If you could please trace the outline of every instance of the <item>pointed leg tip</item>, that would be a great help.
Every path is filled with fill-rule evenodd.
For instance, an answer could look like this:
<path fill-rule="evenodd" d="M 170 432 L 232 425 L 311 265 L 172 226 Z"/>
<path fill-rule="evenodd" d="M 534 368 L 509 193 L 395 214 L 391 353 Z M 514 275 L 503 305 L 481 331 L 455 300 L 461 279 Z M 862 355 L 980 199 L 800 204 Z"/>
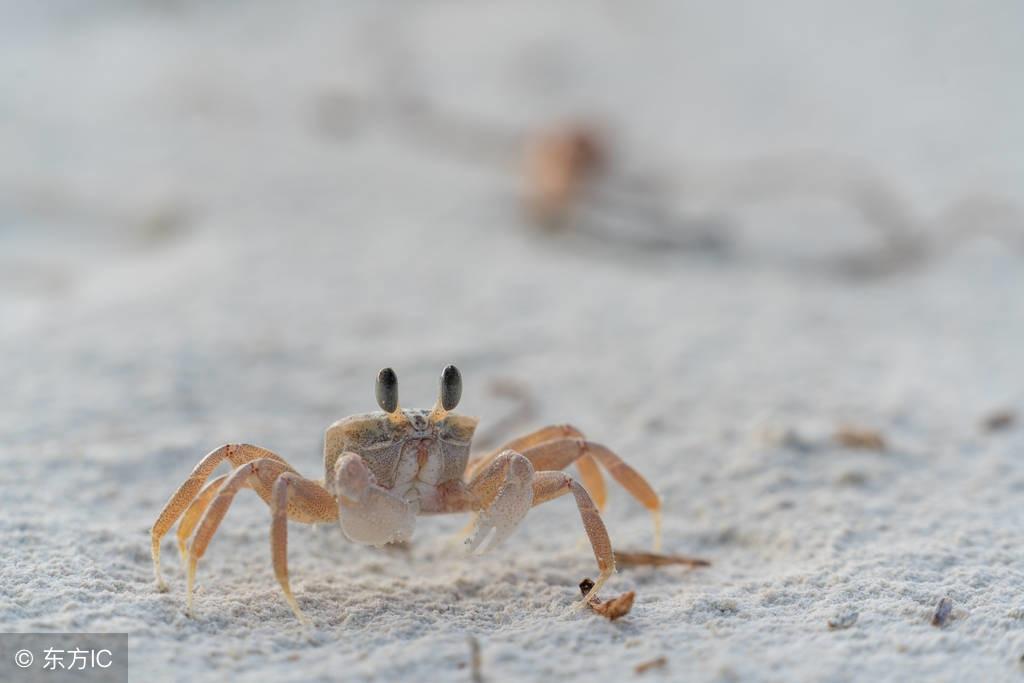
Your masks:
<path fill-rule="evenodd" d="M 285 592 L 285 598 L 287 603 L 294 615 L 304 627 L 310 628 L 314 625 L 312 620 L 302 611 L 293 595 L 289 592 Z"/>
<path fill-rule="evenodd" d="M 467 544 L 467 554 L 470 556 L 481 556 L 486 554 L 492 550 L 497 544 L 494 532 L 489 532 L 485 535 L 476 541 Z"/>
<path fill-rule="evenodd" d="M 483 554 L 488 548 L 487 541 L 494 531 L 493 526 L 486 522 L 478 525 L 473 531 L 464 541 L 466 551 L 469 556 Z"/>
<path fill-rule="evenodd" d="M 194 563 L 190 568 L 186 586 L 186 614 L 191 618 L 193 617 L 194 587 Z"/>
<path fill-rule="evenodd" d="M 162 593 L 168 591 L 168 585 L 163 579 L 160 565 L 157 561 L 153 566 L 154 586 L 156 591 Z"/>

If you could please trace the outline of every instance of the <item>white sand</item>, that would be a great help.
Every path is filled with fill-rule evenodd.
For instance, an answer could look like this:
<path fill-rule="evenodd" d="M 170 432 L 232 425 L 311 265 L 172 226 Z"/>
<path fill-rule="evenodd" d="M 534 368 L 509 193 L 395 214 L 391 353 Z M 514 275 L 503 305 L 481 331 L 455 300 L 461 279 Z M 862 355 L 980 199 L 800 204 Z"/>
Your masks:
<path fill-rule="evenodd" d="M 666 173 L 676 182 L 729 176 L 737 161 L 768 156 L 862 157 L 923 222 L 963 196 L 986 194 L 1024 203 L 1024 102 L 1014 81 L 1024 60 L 1019 4 L 824 11 L 811 1 L 778 9 L 677 9 L 667 0 L 639 9 L 581 3 L 490 5 L 308 7 L 299 13 L 158 2 L 146 10 L 109 2 L 55 16 L 8 5 L 0 19 L 0 387 L 0 481 L 0 630 L 126 631 L 151 660 L 149 680 L 469 680 L 467 636 L 480 639 L 486 680 L 631 680 L 635 664 L 664 655 L 674 680 L 1016 680 L 1024 650 L 1023 427 L 986 435 L 978 420 L 996 408 L 1024 411 L 1024 262 L 995 241 L 973 241 L 908 273 L 855 281 L 817 266 L 874 233 L 840 204 L 716 206 L 711 195 L 672 193 L 667 202 L 726 215 L 741 246 L 726 256 L 649 251 L 530 232 L 518 208 L 516 174 L 476 147 L 459 151 L 394 115 L 396 97 L 423 96 L 440 109 L 511 133 L 579 112 L 598 115 L 615 134 L 621 167 Z M 184 616 L 184 581 L 170 537 L 163 547 L 170 593 L 153 591 L 147 530 L 166 499 L 204 453 L 223 442 L 246 440 L 277 450 L 308 476 L 321 477 L 321 430 L 337 417 L 373 408 L 372 378 L 384 364 L 398 369 L 405 405 L 432 403 L 437 373 L 452 361 L 467 380 L 461 410 L 494 425 L 515 408 L 490 388 L 497 379 L 521 382 L 537 400 L 534 414 L 517 429 L 568 420 L 615 448 L 652 479 L 664 497 L 666 550 L 709 557 L 709 570 L 623 569 L 605 591 L 637 590 L 635 611 L 617 624 L 567 609 L 595 567 L 568 499 L 538 508 L 504 548 L 468 559 L 450 541 L 464 519 L 421 519 L 411 551 L 369 549 L 348 543 L 336 528 L 291 526 L 290 563 L 297 597 L 318 628 L 304 634 L 282 599 L 270 568 L 265 505 L 243 491 L 200 565 L 196 619 Z M 613 484 L 606 521 L 618 547 L 646 550 L 652 537 L 648 515 Z M 829 437 L 842 422 L 879 428 L 891 445 L 885 454 L 839 448 Z M 954 601 L 952 620 L 941 630 L 928 622 L 945 595 Z M 853 627 L 830 632 L 827 621 L 853 613 Z"/>

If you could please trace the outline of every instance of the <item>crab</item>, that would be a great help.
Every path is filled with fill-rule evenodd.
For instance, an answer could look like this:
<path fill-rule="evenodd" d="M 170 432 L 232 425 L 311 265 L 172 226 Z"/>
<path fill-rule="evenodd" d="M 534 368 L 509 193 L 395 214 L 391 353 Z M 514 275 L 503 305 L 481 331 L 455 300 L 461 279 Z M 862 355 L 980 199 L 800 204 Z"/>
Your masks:
<path fill-rule="evenodd" d="M 588 604 L 616 568 L 609 535 L 600 515 L 607 497 L 601 467 L 654 515 L 655 549 L 660 543 L 661 500 L 646 479 L 607 447 L 586 439 L 578 429 L 568 425 L 551 425 L 521 436 L 488 453 L 470 458 L 471 441 L 479 419 L 452 412 L 462 396 L 462 377 L 456 366 L 449 365 L 442 371 L 438 401 L 431 410 L 399 408 L 397 374 L 390 368 L 381 369 L 375 382 L 379 411 L 345 417 L 327 428 L 324 441 L 324 479 L 306 479 L 276 453 L 252 444 L 226 444 L 205 455 L 166 503 L 151 530 L 153 566 L 158 590 L 168 590 L 160 570 L 161 539 L 178 520 L 177 543 L 186 572 L 186 612 L 191 615 L 197 566 L 238 491 L 251 487 L 269 506 L 271 513 L 270 544 L 274 571 L 288 605 L 300 621 L 309 624 L 291 590 L 287 564 L 287 522 L 338 523 L 350 542 L 377 546 L 410 540 L 418 514 L 472 513 L 465 542 L 471 552 L 482 552 L 498 545 L 510 535 L 531 508 L 571 492 L 598 564 L 599 577 L 578 605 Z M 224 460 L 234 470 L 206 482 Z M 561 470 L 575 462 L 582 484 Z"/>

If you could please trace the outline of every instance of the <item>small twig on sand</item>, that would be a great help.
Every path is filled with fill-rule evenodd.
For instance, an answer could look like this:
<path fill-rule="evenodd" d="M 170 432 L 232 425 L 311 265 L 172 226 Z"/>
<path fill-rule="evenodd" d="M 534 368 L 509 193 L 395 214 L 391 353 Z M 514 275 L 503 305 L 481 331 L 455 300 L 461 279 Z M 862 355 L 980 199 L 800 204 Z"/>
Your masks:
<path fill-rule="evenodd" d="M 693 567 L 706 567 L 712 565 L 709 560 L 681 555 L 669 555 L 647 552 L 614 551 L 616 567 L 662 566 L 673 565 L 681 565 Z"/>
<path fill-rule="evenodd" d="M 632 607 L 635 597 L 635 592 L 629 591 L 613 598 L 607 601 L 602 601 L 597 595 L 593 596 L 588 604 L 595 612 L 604 616 L 610 620 L 615 620 L 629 613 Z M 594 582 L 588 578 L 584 578 L 579 585 L 582 595 L 586 596 L 594 586 Z"/>
<path fill-rule="evenodd" d="M 938 628 L 942 628 L 947 623 L 952 612 L 953 602 L 948 596 L 942 598 L 939 602 L 931 621 L 932 625 Z"/>
<path fill-rule="evenodd" d="M 982 424 L 983 430 L 989 432 L 1001 431 L 1013 427 L 1017 420 L 1017 416 L 1012 410 L 1004 409 L 992 413 L 983 419 Z"/>
<path fill-rule="evenodd" d="M 481 658 L 479 641 L 472 635 L 468 637 L 470 649 L 470 675 L 472 683 L 483 683 L 483 678 L 481 671 Z"/>
<path fill-rule="evenodd" d="M 886 443 L 882 434 L 876 430 L 846 425 L 839 428 L 834 435 L 835 440 L 842 446 L 853 449 L 884 451 L 886 448 Z"/>
<path fill-rule="evenodd" d="M 666 657 L 662 656 L 639 664 L 635 666 L 634 670 L 637 675 L 640 675 L 654 669 L 662 669 L 666 667 L 668 661 Z"/>

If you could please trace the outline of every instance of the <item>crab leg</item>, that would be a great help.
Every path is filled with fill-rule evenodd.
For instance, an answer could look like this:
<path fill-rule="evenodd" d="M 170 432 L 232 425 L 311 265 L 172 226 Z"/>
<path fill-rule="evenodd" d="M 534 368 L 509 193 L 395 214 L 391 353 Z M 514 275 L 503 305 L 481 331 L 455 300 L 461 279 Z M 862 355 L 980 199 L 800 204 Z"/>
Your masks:
<path fill-rule="evenodd" d="M 584 528 L 590 541 L 600 573 L 593 586 L 577 606 L 588 604 L 598 590 L 615 571 L 614 555 L 608 533 L 597 508 L 585 488 L 564 472 L 542 471 L 535 474 L 532 481 L 533 495 L 532 505 L 536 506 L 572 491 L 574 496 Z"/>
<path fill-rule="evenodd" d="M 284 470 L 280 462 L 261 458 L 239 466 L 230 474 L 209 503 L 189 541 L 187 549 L 187 593 L 186 604 L 187 612 L 191 615 L 194 583 L 198 560 L 201 558 L 234 499 L 235 495 L 243 488 L 251 488 L 250 476 L 258 474 L 261 467 L 271 467 L 277 464 L 277 476 Z"/>
<path fill-rule="evenodd" d="M 503 452 L 508 450 L 512 450 L 521 453 L 527 449 L 549 441 L 567 438 L 584 438 L 583 433 L 572 425 L 562 424 L 543 427 L 513 439 L 501 446 L 481 456 L 474 459 L 468 464 L 467 473 L 473 475 Z"/>
<path fill-rule="evenodd" d="M 267 498 L 272 510 L 271 547 L 275 571 L 289 605 L 301 620 L 307 621 L 297 606 L 288 583 L 286 556 L 287 517 L 306 523 L 332 521 L 338 518 L 333 496 L 317 483 L 303 478 L 281 461 L 262 458 L 241 465 L 230 474 L 209 501 L 187 545 L 187 611 L 191 613 L 194 582 L 198 560 L 202 557 L 238 491 L 244 488 L 253 488 L 258 492 L 269 491 Z M 279 490 L 277 482 L 282 480 L 286 481 Z"/>
<path fill-rule="evenodd" d="M 599 510 L 604 508 L 606 493 L 604 482 L 595 463 L 599 463 L 607 472 L 652 514 L 655 526 L 654 546 L 657 551 L 661 544 L 661 503 L 660 498 L 643 476 L 605 446 L 585 439 L 579 430 L 569 425 L 553 425 L 536 431 L 512 441 L 505 447 L 519 451 L 531 461 L 537 471 L 560 470 L 575 462 L 580 472 L 584 485 L 595 501 Z M 477 471 L 495 456 L 489 455 L 479 460 L 473 471 Z"/>
<path fill-rule="evenodd" d="M 271 542 L 271 551 L 275 575 L 283 591 L 286 600 L 299 620 L 307 624 L 311 623 L 301 610 L 291 591 L 287 563 L 287 523 L 289 516 L 295 516 L 293 509 L 297 507 L 309 511 L 316 511 L 319 516 L 319 521 L 333 521 L 337 519 L 338 513 L 334 498 L 320 485 L 291 472 L 285 472 L 276 479 L 273 486 L 271 501 L 272 520 L 270 536 Z"/>
<path fill-rule="evenodd" d="M 549 441 L 522 451 L 538 470 L 559 470 L 586 455 L 591 456 L 624 488 L 647 509 L 653 512 L 660 510 L 660 498 L 643 476 L 608 448 L 600 444 L 578 438 L 567 438 L 554 441 Z"/>
<path fill-rule="evenodd" d="M 506 449 L 474 476 L 467 487 L 471 496 L 475 497 L 479 511 L 472 533 L 466 542 L 472 551 L 479 548 L 492 532 L 494 537 L 487 547 L 493 548 L 507 537 L 521 521 L 529 509 L 570 492 L 574 495 L 581 519 L 595 555 L 600 573 L 594 587 L 588 593 L 583 602 L 587 602 L 615 570 L 614 557 L 609 537 L 596 505 L 584 487 L 566 473 L 558 471 L 535 471 L 533 462 L 523 454 Z"/>
<path fill-rule="evenodd" d="M 661 503 L 660 498 L 643 476 L 608 448 L 600 444 L 582 439 L 564 439 L 556 441 L 550 441 L 528 449 L 524 453 L 538 470 L 560 470 L 583 455 L 590 455 L 625 489 L 652 514 L 654 525 L 654 547 L 657 551 L 661 545 Z"/>
<path fill-rule="evenodd" d="M 559 424 L 541 428 L 512 440 L 495 451 L 469 463 L 470 473 L 474 472 L 505 450 L 513 450 L 521 452 L 549 441 L 571 438 L 581 439 L 585 438 L 581 431 L 569 424 Z M 603 511 L 606 503 L 607 493 L 604 479 L 596 462 L 590 454 L 585 453 L 576 460 L 576 465 L 583 484 L 594 500 L 599 510 Z"/>
<path fill-rule="evenodd" d="M 225 474 L 209 481 L 199 492 L 188 507 L 180 520 L 176 534 L 179 551 L 183 564 L 187 562 L 187 542 L 215 495 L 230 475 Z"/>
<path fill-rule="evenodd" d="M 154 574 L 158 590 L 163 591 L 167 588 L 160 571 L 160 541 L 198 494 L 206 481 L 219 464 L 226 460 L 236 467 L 259 458 L 267 458 L 278 461 L 291 469 L 284 459 L 268 450 L 249 444 L 226 444 L 210 452 L 197 464 L 188 478 L 174 493 L 161 511 L 151 530 L 151 549 L 154 566 Z"/>

